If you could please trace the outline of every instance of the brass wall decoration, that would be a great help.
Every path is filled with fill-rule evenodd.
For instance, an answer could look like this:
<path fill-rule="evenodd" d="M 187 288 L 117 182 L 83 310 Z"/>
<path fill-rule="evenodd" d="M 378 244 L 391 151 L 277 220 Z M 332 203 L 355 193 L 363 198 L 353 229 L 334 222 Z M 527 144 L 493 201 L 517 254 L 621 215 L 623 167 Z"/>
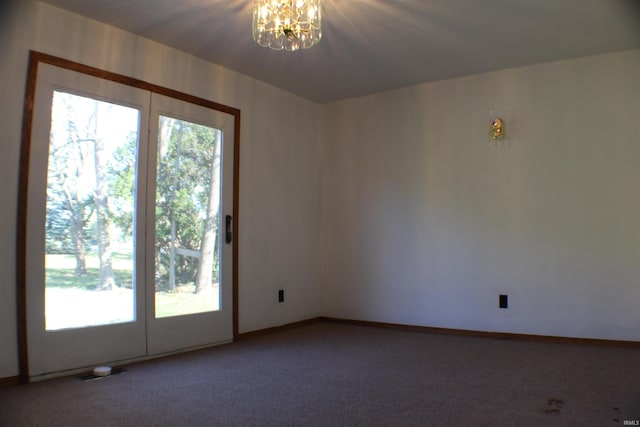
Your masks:
<path fill-rule="evenodd" d="M 490 139 L 494 141 L 504 139 L 506 130 L 505 128 L 505 124 L 503 119 L 499 117 L 494 117 L 496 118 L 492 118 L 490 126 L 489 135 Z"/>

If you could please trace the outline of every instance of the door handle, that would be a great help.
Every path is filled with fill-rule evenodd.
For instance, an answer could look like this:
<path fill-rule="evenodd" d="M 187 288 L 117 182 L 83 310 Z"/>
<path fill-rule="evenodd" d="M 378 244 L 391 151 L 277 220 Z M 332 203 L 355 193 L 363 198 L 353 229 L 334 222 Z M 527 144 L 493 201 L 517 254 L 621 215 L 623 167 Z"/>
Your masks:
<path fill-rule="evenodd" d="M 231 215 L 226 215 L 225 218 L 225 242 L 228 244 L 232 243 L 232 219 Z"/>

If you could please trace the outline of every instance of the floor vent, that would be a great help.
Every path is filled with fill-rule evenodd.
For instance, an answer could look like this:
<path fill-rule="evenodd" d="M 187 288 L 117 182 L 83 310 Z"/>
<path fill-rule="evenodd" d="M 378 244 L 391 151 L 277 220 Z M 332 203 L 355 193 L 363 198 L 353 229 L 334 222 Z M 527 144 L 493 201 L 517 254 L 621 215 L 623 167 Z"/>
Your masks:
<path fill-rule="evenodd" d="M 89 381 L 103 379 L 126 372 L 125 368 L 120 368 L 116 367 L 111 369 L 111 374 L 107 376 L 97 376 L 95 375 L 91 372 L 87 374 L 84 374 L 78 377 L 80 380 L 85 381 Z"/>

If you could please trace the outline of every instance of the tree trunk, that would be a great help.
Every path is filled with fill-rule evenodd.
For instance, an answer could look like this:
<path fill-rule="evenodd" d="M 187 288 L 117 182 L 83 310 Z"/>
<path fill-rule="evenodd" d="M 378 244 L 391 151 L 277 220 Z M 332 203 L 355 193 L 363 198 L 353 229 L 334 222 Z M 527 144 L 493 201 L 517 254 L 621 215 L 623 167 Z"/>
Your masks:
<path fill-rule="evenodd" d="M 158 148 L 159 158 L 163 158 L 166 157 L 174 124 L 176 120 L 175 119 L 163 116 L 159 116 L 159 135 Z"/>
<path fill-rule="evenodd" d="M 77 219 L 77 215 L 74 211 L 71 227 L 71 236 L 74 248 L 75 256 L 76 259 L 75 276 L 87 276 L 86 265 L 85 247 L 83 235 L 83 222 L 81 216 Z"/>
<path fill-rule="evenodd" d="M 178 122 L 179 124 L 176 145 L 176 150 L 174 162 L 173 181 L 172 189 L 168 199 L 170 206 L 170 223 L 171 227 L 170 242 L 169 290 L 175 290 L 176 286 L 176 265 L 177 233 L 177 227 L 174 202 L 175 200 L 175 193 L 179 190 L 180 184 L 179 169 L 181 152 L 182 140 L 184 133 L 182 122 Z M 166 138 L 166 142 L 162 143 L 160 148 L 167 152 L 172 129 L 175 119 L 166 119 L 167 126 L 171 126 L 168 130 L 162 129 L 167 135 L 161 135 L 161 139 Z"/>
<path fill-rule="evenodd" d="M 98 290 L 112 290 L 116 285 L 114 278 L 112 266 L 112 257 L 110 231 L 110 217 L 108 208 L 107 175 L 107 168 L 104 150 L 104 142 L 101 138 L 96 137 L 94 150 L 96 189 L 95 187 L 94 199 L 97 224 L 97 234 L 99 258 L 100 263 L 99 274 Z M 98 113 L 98 107 L 96 103 L 94 123 L 97 129 Z"/>
<path fill-rule="evenodd" d="M 83 209 L 83 204 L 80 198 L 78 188 L 82 179 L 82 169 L 85 162 L 85 157 L 83 151 L 82 143 L 78 134 L 75 114 L 73 114 L 73 106 L 66 102 L 67 113 L 67 118 L 66 127 L 68 144 L 73 146 L 77 149 L 72 151 L 76 160 L 70 160 L 67 155 L 65 165 L 60 167 L 59 178 L 63 181 L 61 186 L 70 216 L 70 236 L 73 245 L 76 262 L 74 275 L 78 277 L 87 275 L 84 232 L 85 219 Z M 76 173 L 69 173 L 73 177 L 72 182 L 66 184 L 66 179 L 71 164 L 71 168 Z M 72 184 L 75 188 L 73 190 L 68 186 Z"/>
<path fill-rule="evenodd" d="M 174 218 L 172 216 L 171 223 L 170 251 L 169 274 L 169 289 L 174 290 L 176 286 L 176 243 L 176 223 Z"/>
<path fill-rule="evenodd" d="M 160 164 L 167 156 L 175 120 L 171 118 L 160 115 L 159 120 L 158 151 L 158 159 L 156 180 L 158 183 L 167 181 L 167 174 L 164 168 L 160 167 Z M 169 252 L 170 260 L 168 269 L 169 277 L 168 287 L 172 290 L 175 288 L 175 238 L 174 229 L 175 227 L 173 217 L 170 217 L 171 227 L 172 232 L 169 244 Z M 156 265 L 155 269 L 156 283 L 156 287 L 160 282 L 160 267 L 162 263 L 160 255 L 161 251 L 161 245 L 156 239 Z M 163 194 L 165 206 L 165 211 L 172 215 L 172 210 L 170 206 L 173 199 L 173 194 Z M 156 204 L 162 199 L 157 192 Z"/>
<path fill-rule="evenodd" d="M 203 235 L 201 242 L 200 259 L 198 274 L 195 289 L 195 293 L 199 293 L 203 290 L 212 286 L 213 271 L 215 254 L 217 245 L 217 229 L 216 225 L 219 217 L 220 197 L 220 157 L 219 153 L 220 145 L 217 135 L 214 140 L 213 154 L 214 156 L 211 167 L 211 175 L 207 211 Z"/>
<path fill-rule="evenodd" d="M 72 244 L 73 244 L 76 261 L 76 265 L 74 275 L 78 277 L 87 275 L 86 266 L 85 244 L 83 234 L 84 222 L 82 209 L 82 205 L 78 200 L 74 200 L 67 188 L 63 188 L 65 196 L 67 207 L 70 213 L 70 227 Z"/>

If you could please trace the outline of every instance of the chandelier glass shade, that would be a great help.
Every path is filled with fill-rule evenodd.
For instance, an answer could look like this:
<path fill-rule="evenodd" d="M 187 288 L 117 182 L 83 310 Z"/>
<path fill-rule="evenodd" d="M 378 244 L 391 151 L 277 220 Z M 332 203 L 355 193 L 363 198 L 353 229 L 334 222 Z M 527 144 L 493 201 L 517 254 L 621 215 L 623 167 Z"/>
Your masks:
<path fill-rule="evenodd" d="M 261 46 L 268 47 L 275 50 L 283 50 L 294 51 L 308 48 L 318 43 L 321 38 L 321 10 L 320 6 L 321 0 L 255 0 L 252 27 L 253 39 Z"/>

